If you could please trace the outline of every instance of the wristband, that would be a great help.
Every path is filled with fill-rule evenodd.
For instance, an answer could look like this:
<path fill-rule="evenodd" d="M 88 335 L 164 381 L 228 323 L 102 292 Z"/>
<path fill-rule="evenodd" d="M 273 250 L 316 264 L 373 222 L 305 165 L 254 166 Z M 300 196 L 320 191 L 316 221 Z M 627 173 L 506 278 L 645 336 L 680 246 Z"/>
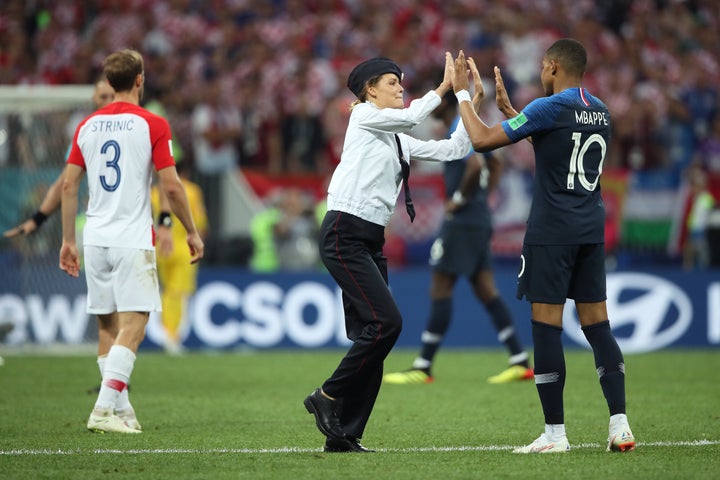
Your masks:
<path fill-rule="evenodd" d="M 37 210 L 33 215 L 31 218 L 35 223 L 38 228 L 47 220 L 48 216 L 39 210 Z"/>
<path fill-rule="evenodd" d="M 161 226 L 168 227 L 168 228 L 172 227 L 172 221 L 171 214 L 168 212 L 160 212 L 159 216 L 158 217 L 158 225 Z"/>
<path fill-rule="evenodd" d="M 459 103 L 466 101 L 472 102 L 471 97 L 468 91 L 464 89 L 454 93 Z"/>
<path fill-rule="evenodd" d="M 456 190 L 453 194 L 452 199 L 453 202 L 459 206 L 461 206 L 465 204 L 466 203 L 466 199 L 460 190 Z"/>

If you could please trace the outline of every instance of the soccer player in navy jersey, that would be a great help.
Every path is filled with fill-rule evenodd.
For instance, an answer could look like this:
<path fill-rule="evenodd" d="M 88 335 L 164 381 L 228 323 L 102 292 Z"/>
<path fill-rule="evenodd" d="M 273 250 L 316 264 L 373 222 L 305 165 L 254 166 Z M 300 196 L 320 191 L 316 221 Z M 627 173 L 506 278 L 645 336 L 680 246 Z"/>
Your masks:
<path fill-rule="evenodd" d="M 474 61 L 460 51 L 454 65 L 453 87 L 459 102 L 462 119 L 476 151 L 487 152 L 526 138 L 531 138 L 535 154 L 536 171 L 532 206 L 529 215 L 521 259 L 517 295 L 520 299 L 524 296 L 531 304 L 535 381 L 545 417 L 545 430 L 532 444 L 514 449 L 514 453 L 549 453 L 570 451 L 564 423 L 563 394 L 566 369 L 561 337 L 563 309 L 567 298 L 573 299 L 583 331 L 593 351 L 599 380 L 610 411 L 608 451 L 628 451 L 634 449 L 635 441 L 626 417 L 624 359 L 610 328 L 606 304 L 606 278 L 604 262 L 604 227 L 605 211 L 599 181 L 608 147 L 611 127 L 610 114 L 605 104 L 585 90 L 581 84 L 587 61 L 586 49 L 574 39 L 560 39 L 548 49 L 542 61 L 541 81 L 546 97 L 534 100 L 518 113 L 512 107 L 505 91 L 499 69 L 495 68 L 497 105 L 509 119 L 490 128 L 475 114 L 468 90 L 468 65 L 474 77 L 479 77 Z"/>
<path fill-rule="evenodd" d="M 453 295 L 459 278 L 466 277 L 476 298 L 482 303 L 497 333 L 498 340 L 506 346 L 509 354 L 509 367 L 487 380 L 494 384 L 533 379 L 533 371 L 529 366 L 529 358 L 515 329 L 513 318 L 494 281 L 491 250 L 492 224 L 491 212 L 488 202 L 489 193 L 499 182 L 502 161 L 490 152 L 480 156 L 470 149 L 464 158 L 444 163 L 444 181 L 446 193 L 445 216 L 437 237 L 430 251 L 430 264 L 432 271 L 430 290 L 431 305 L 429 317 L 421 338 L 422 346 L 410 369 L 384 375 L 383 382 L 391 384 L 428 384 L 434 381 L 431 371 L 435 357 L 450 326 L 453 314 Z M 453 92 L 448 92 L 432 115 L 441 120 L 448 129 L 448 137 L 454 132 L 460 122 L 457 106 L 458 102 Z"/>

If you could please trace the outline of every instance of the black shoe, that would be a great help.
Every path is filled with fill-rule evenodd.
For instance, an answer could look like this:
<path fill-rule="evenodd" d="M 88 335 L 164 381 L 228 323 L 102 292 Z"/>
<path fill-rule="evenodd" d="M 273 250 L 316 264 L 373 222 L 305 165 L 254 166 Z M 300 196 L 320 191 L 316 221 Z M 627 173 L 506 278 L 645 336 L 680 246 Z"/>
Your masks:
<path fill-rule="evenodd" d="M 311 394 L 307 396 L 303 402 L 308 412 L 314 415 L 316 420 L 316 424 L 318 428 L 324 435 L 330 439 L 341 440 L 345 440 L 345 434 L 342 429 L 339 419 L 335 410 L 336 402 L 324 396 L 321 392 L 320 388 L 316 388 Z"/>
<path fill-rule="evenodd" d="M 346 437 L 346 439 L 338 440 L 328 438 L 324 448 L 324 452 L 333 453 L 347 453 L 351 452 L 356 453 L 371 453 L 376 451 L 367 448 L 361 445 L 358 440 L 351 437 Z"/>

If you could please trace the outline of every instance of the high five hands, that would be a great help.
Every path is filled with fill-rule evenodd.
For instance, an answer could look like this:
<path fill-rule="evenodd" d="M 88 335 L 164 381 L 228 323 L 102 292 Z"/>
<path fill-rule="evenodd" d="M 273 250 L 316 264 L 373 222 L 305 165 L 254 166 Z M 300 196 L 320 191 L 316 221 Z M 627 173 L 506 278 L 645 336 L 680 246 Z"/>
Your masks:
<path fill-rule="evenodd" d="M 454 93 L 463 90 L 469 90 L 469 86 L 468 71 L 472 74 L 474 90 L 474 95 L 472 99 L 473 108 L 478 114 L 484 97 L 484 90 L 481 78 L 476 65 L 472 57 L 465 57 L 464 52 L 460 50 L 457 57 L 454 61 L 454 66 L 452 74 L 452 81 Z"/>
<path fill-rule="evenodd" d="M 472 101 L 475 112 L 479 114 L 482 101 L 484 97 L 484 91 L 482 81 L 476 65 L 472 57 L 465 57 L 464 51 L 460 50 L 457 57 L 454 61 L 453 69 L 451 77 L 454 93 L 463 90 L 469 90 L 469 84 L 468 71 L 473 77 L 474 94 Z M 501 75 L 499 67 L 495 66 L 494 69 L 496 92 L 496 104 L 498 108 L 507 118 L 511 118 L 517 115 L 517 113 L 511 104 Z"/>
<path fill-rule="evenodd" d="M 512 118 L 518 115 L 518 113 L 512 106 L 509 99 L 499 67 L 495 65 L 494 69 L 496 90 L 496 104 L 498 109 L 504 114 L 507 119 Z"/>

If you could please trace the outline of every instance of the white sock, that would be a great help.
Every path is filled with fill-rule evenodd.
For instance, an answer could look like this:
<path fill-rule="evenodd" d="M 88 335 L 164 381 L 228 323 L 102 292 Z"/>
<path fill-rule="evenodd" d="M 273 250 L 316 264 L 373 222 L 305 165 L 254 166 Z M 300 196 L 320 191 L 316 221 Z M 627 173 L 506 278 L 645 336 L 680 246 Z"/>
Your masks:
<path fill-rule="evenodd" d="M 610 424 L 611 426 L 615 425 L 626 424 L 628 423 L 626 414 L 615 414 L 610 417 Z"/>
<path fill-rule="evenodd" d="M 412 365 L 412 368 L 419 369 L 427 369 L 431 366 L 431 362 L 427 360 L 420 357 L 419 357 L 414 360 L 414 361 Z"/>
<path fill-rule="evenodd" d="M 103 374 L 105 366 L 107 359 L 107 355 L 101 355 L 103 356 L 98 356 L 97 361 L 98 366 L 100 371 L 101 379 L 102 379 Z"/>
<path fill-rule="evenodd" d="M 117 400 L 115 408 L 116 412 L 122 412 L 126 411 L 133 410 L 133 408 L 129 400 L 129 392 L 128 388 L 124 388 L 120 393 Z M 98 357 L 97 362 L 100 370 L 101 378 L 101 382 L 105 366 L 107 359 L 107 355 L 103 355 Z"/>
<path fill-rule="evenodd" d="M 96 410 L 112 411 L 117 407 L 119 398 L 122 391 L 127 389 L 127 384 L 133 369 L 135 359 L 135 355 L 129 348 L 119 345 L 113 345 L 110 350 L 104 363 L 102 385 L 95 406 Z"/>
<path fill-rule="evenodd" d="M 545 432 L 546 436 L 552 440 L 562 439 L 560 438 L 566 437 L 565 424 L 545 424 Z"/>
<path fill-rule="evenodd" d="M 126 411 L 134 410 L 129 400 L 129 394 L 127 386 L 126 388 L 122 390 L 118 396 L 115 409 L 117 413 L 128 412 Z"/>

